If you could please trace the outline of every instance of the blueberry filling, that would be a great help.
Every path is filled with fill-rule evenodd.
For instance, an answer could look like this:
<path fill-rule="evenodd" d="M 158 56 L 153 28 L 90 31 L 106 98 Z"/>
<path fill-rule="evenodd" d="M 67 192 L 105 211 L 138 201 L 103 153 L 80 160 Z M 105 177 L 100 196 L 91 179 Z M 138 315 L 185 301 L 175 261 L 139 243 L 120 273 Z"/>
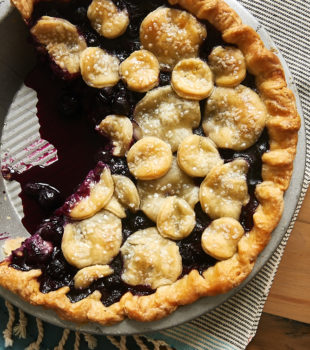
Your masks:
<path fill-rule="evenodd" d="M 123 263 L 120 254 L 110 264 L 114 271 L 112 275 L 99 279 L 83 290 L 74 289 L 73 277 L 78 270 L 67 263 L 60 249 L 65 217 L 75 203 L 89 194 L 90 183 L 99 181 L 100 174 L 106 164 L 110 167 L 111 173 L 127 176 L 134 180 L 129 171 L 126 159 L 112 156 L 113 147 L 110 142 L 97 132 L 94 127 L 105 117 L 110 114 L 126 115 L 132 119 L 135 105 L 145 95 L 127 90 L 123 82 L 119 82 L 116 86 L 102 89 L 95 89 L 86 85 L 80 77 L 74 77 L 69 75 L 47 59 L 46 53 L 41 52 L 38 63 L 26 80 L 26 85 L 37 91 L 39 101 L 37 106 L 41 137 L 54 145 L 58 152 L 58 161 L 45 168 L 36 166 L 21 174 L 9 169 L 3 171 L 5 177 L 20 182 L 22 189 L 21 196 L 25 215 L 22 223 L 33 236 L 26 240 L 11 256 L 11 266 L 24 271 L 36 268 L 43 270 L 39 279 L 41 292 L 46 293 L 69 285 L 70 291 L 67 295 L 72 302 L 77 302 L 97 290 L 101 291 L 103 304 L 108 306 L 119 300 L 123 294 L 129 291 L 136 295 L 147 295 L 155 292 L 148 286 L 129 286 L 120 279 Z M 115 0 L 114 2 L 120 10 L 126 7 L 130 17 L 130 23 L 124 35 L 114 40 L 105 39 L 93 30 L 86 15 L 90 0 L 74 0 L 69 2 L 38 2 L 28 26 L 33 26 L 41 16 L 45 15 L 67 19 L 77 26 L 89 46 L 99 46 L 123 60 L 140 47 L 139 38 L 139 28 L 142 21 L 148 13 L 163 5 L 169 6 L 165 0 L 142 1 L 138 0 Z M 266 129 L 256 144 L 243 152 L 220 149 L 221 157 L 227 162 L 240 157 L 246 159 L 250 166 L 247 178 L 250 200 L 242 209 L 240 222 L 247 233 L 253 226 L 253 215 L 258 205 L 254 192 L 256 185 L 261 182 L 261 155 L 269 149 Z M 183 269 L 181 277 L 196 268 L 200 273 L 217 262 L 204 252 L 201 246 L 201 235 L 211 220 L 198 203 L 195 208 L 196 218 L 196 226 L 190 235 L 177 243 L 182 257 Z M 141 210 L 134 214 L 129 211 L 122 221 L 123 242 L 134 232 L 155 225 Z M 206 60 L 213 47 L 224 44 L 220 33 L 204 21 L 208 31 L 208 38 L 201 47 L 199 54 L 202 59 Z M 162 86 L 170 84 L 171 73 L 161 71 L 158 84 Z M 255 90 L 254 77 L 248 73 L 243 84 Z M 195 134 L 204 136 L 201 126 L 194 130 Z M 69 198 L 59 210 L 54 211 L 68 196 Z M 201 101 L 201 109 L 203 112 L 205 101 Z M 54 128 L 49 127 L 52 119 Z M 197 185 L 203 180 L 197 179 Z M 51 68 L 47 68 L 47 61 Z"/>

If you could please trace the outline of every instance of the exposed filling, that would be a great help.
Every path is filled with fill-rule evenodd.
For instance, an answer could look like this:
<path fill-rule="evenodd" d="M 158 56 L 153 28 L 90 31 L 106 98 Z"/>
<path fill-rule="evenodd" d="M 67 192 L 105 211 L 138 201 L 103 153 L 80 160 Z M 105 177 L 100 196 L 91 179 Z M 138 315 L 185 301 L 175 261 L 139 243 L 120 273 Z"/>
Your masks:
<path fill-rule="evenodd" d="M 42 292 L 46 293 L 64 286 L 70 286 L 69 298 L 73 302 L 83 299 L 95 290 L 101 291 L 103 304 L 107 306 L 116 302 L 128 291 L 138 295 L 152 294 L 159 285 L 169 284 L 196 268 L 200 273 L 220 260 L 230 258 L 236 250 L 238 239 L 253 227 L 253 215 L 258 205 L 254 192 L 257 184 L 261 182 L 261 155 L 269 149 L 267 132 L 264 128 L 264 108 L 256 95 L 253 75 L 245 75 L 239 52 L 234 48 L 225 51 L 225 44 L 221 39 L 221 34 L 206 22 L 199 22 L 175 9 L 178 26 L 184 22 L 190 29 L 191 36 L 175 31 L 174 35 L 152 40 L 154 24 L 158 23 L 164 27 L 162 32 L 171 25 L 167 9 L 152 21 L 150 14 L 160 6 L 169 4 L 162 0 L 140 2 L 134 0 L 102 1 L 101 16 L 96 15 L 96 1 L 79 1 L 68 2 L 39 2 L 28 25 L 34 29 L 45 15 L 44 26 L 64 25 L 62 21 L 48 18 L 62 18 L 74 25 L 70 28 L 78 45 L 69 62 L 62 60 L 61 53 L 67 50 L 60 37 L 40 53 L 37 65 L 27 78 L 25 84 L 37 91 L 39 101 L 37 106 L 41 137 L 54 145 L 58 152 L 58 161 L 45 168 L 35 166 L 21 174 L 13 172 L 4 175 L 19 182 L 22 188 L 21 197 L 24 209 L 23 224 L 32 235 L 11 255 L 11 266 L 25 271 L 39 267 L 43 271 L 39 279 Z M 168 59 L 163 44 L 177 37 L 186 46 L 180 57 L 172 53 Z M 221 207 L 233 208 L 233 215 L 228 209 L 223 215 L 211 201 L 224 190 L 225 194 Z M 143 38 L 146 52 L 140 51 L 139 29 L 143 20 Z M 230 115 L 225 115 L 227 108 L 218 108 L 221 102 L 230 104 Z M 238 110 L 239 98 L 244 102 L 248 110 Z M 213 240 L 225 242 L 224 249 L 219 249 Z M 43 38 L 36 36 L 33 42 L 41 47 Z M 143 252 L 156 253 L 156 262 Z M 98 49 L 79 52 L 85 45 Z M 233 101 L 221 100 L 222 91 Z M 75 255 L 70 251 L 73 240 L 76 244 Z M 235 96 L 235 86 L 241 83 L 240 92 Z M 104 230 L 100 225 L 109 219 L 108 227 Z M 75 60 L 80 58 L 81 76 Z M 129 63 L 133 61 L 138 62 L 134 70 Z M 120 72 L 112 67 L 120 63 Z M 216 131 L 220 128 L 223 132 L 219 137 Z M 213 88 L 212 73 L 217 87 Z M 144 241 L 154 242 L 153 248 Z M 221 216 L 233 218 L 221 221 Z M 158 84 L 159 88 L 146 92 Z M 180 50 L 176 39 L 175 49 Z M 253 110 L 251 100 L 257 108 Z M 238 123 L 246 126 L 242 130 Z"/>

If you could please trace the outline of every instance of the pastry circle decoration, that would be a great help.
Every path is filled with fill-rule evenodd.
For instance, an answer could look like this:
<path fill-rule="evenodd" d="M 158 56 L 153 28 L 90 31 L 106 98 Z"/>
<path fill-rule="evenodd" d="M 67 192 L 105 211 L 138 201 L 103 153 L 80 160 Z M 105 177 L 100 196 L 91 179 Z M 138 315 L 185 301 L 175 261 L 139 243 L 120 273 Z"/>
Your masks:
<path fill-rule="evenodd" d="M 193 209 L 198 200 L 198 189 L 193 180 L 180 169 L 175 158 L 173 158 L 170 170 L 163 176 L 157 180 L 147 181 L 138 181 L 137 187 L 141 202 L 140 209 L 152 220 L 156 222 L 158 213 L 164 202 L 166 197 L 171 196 L 176 196 L 185 200 Z"/>
<path fill-rule="evenodd" d="M 220 46 L 216 46 L 212 51 L 208 58 L 208 62 L 211 69 L 213 73 L 215 78 L 215 82 L 217 86 L 226 87 L 234 87 L 238 85 L 245 79 L 246 75 L 246 64 L 244 56 L 239 48 L 228 46 L 224 47 Z"/>
<path fill-rule="evenodd" d="M 198 127 L 201 119 L 199 102 L 197 101 L 187 100 L 180 97 L 174 92 L 171 86 L 166 86 L 151 90 L 137 103 L 134 113 L 134 119 L 141 129 L 141 136 L 155 136 L 168 143 L 171 147 L 172 152 L 177 151 L 178 146 L 184 138 L 192 134 L 192 129 Z"/>
<path fill-rule="evenodd" d="M 144 180 L 152 180 L 157 179 L 161 177 L 166 174 L 169 169 L 171 165 L 172 159 L 172 154 L 170 146 L 159 138 L 149 136 L 143 138 L 134 144 L 128 152 L 127 157 L 128 166 L 130 171 L 137 179 Z"/>
<path fill-rule="evenodd" d="M 177 156 L 178 164 L 183 171 L 190 176 L 195 177 L 205 177 L 213 167 L 218 166 L 223 164 L 223 160 L 222 160 L 216 147 L 212 140 L 206 137 L 202 136 L 195 135 L 191 135 L 186 138 L 183 141 L 179 146 Z"/>
<path fill-rule="evenodd" d="M 62 251 L 65 258 L 70 264 L 80 269 L 86 267 L 99 264 L 104 265 L 110 263 L 114 257 L 118 254 L 122 241 L 122 227 L 120 219 L 108 211 L 102 210 L 90 218 L 77 222 L 65 224 L 61 247 Z"/>
<path fill-rule="evenodd" d="M 182 261 L 178 246 L 173 242 L 164 238 L 158 233 L 157 229 L 153 227 L 136 232 L 129 237 L 121 248 L 121 252 L 124 260 L 124 269 L 121 277 L 124 282 L 130 285 L 146 285 L 154 289 L 162 286 L 171 284 L 177 280 L 182 271 Z"/>
<path fill-rule="evenodd" d="M 82 77 L 86 84 L 92 87 L 99 88 L 109 87 L 115 85 L 120 79 L 118 71 L 119 69 L 119 60 L 98 47 L 90 47 L 82 52 L 80 59 L 80 63 L 81 73 Z"/>
<path fill-rule="evenodd" d="M 112 0 L 93 0 L 88 8 L 87 15 L 90 21 L 93 28 L 100 34 L 105 37 L 109 39 L 113 39 L 123 34 L 126 30 L 129 23 L 129 18 L 128 13 L 126 9 L 122 10 L 122 11 L 118 9 Z"/>
<path fill-rule="evenodd" d="M 140 204 L 140 200 L 137 189 L 134 183 L 128 177 L 121 175 L 112 175 L 114 183 L 114 192 L 112 198 L 104 208 L 120 218 L 126 218 L 126 209 L 128 209 L 132 212 L 139 210 Z"/>
<path fill-rule="evenodd" d="M 176 196 L 172 196 L 166 198 L 163 202 L 157 216 L 157 228 L 159 232 L 163 237 L 172 239 L 173 240 L 179 240 L 184 238 L 188 236 L 192 231 L 196 223 L 194 210 L 191 207 L 185 200 Z"/>
<path fill-rule="evenodd" d="M 207 101 L 202 125 L 206 135 L 212 139 L 219 148 L 229 148 L 235 150 L 243 150 L 248 148 L 256 142 L 264 129 L 267 115 L 265 106 L 258 95 L 251 89 L 241 85 L 233 88 L 216 87 Z"/>
<path fill-rule="evenodd" d="M 128 177 L 120 175 L 112 175 L 115 187 L 115 195 L 119 202 L 126 208 L 127 208 L 133 212 L 135 212 L 139 210 L 140 204 L 140 200 L 137 189 L 135 185 Z"/>
<path fill-rule="evenodd" d="M 235 254 L 237 250 L 237 246 L 238 242 L 244 234 L 244 230 L 240 223 L 236 220 L 232 218 L 228 217 L 223 217 L 213 221 L 204 231 L 202 235 L 201 242 L 203 250 L 209 255 L 219 260 L 223 260 L 231 258 Z"/>
<path fill-rule="evenodd" d="M 140 40 L 143 47 L 144 48 L 152 52 L 158 59 L 161 69 L 168 70 L 172 70 L 177 62 L 184 58 L 197 57 L 198 55 L 199 47 L 207 35 L 206 27 L 197 20 L 194 16 L 185 11 L 162 7 L 160 7 L 149 14 L 143 21 L 140 28 Z"/>
<path fill-rule="evenodd" d="M 209 67 L 205 62 L 198 58 L 190 58 L 179 61 L 174 68 L 172 73 L 171 82 L 173 88 L 178 95 L 183 98 L 195 100 L 202 100 L 208 97 L 212 91 L 213 87 L 213 78 L 212 73 Z"/>
<path fill-rule="evenodd" d="M 153 88 L 158 85 L 159 79 L 159 74 L 160 70 L 158 61 L 155 55 L 153 55 L 150 51 L 144 50 L 139 50 L 133 52 L 128 58 L 121 63 L 120 68 L 120 73 L 122 80 L 128 85 L 128 89 L 139 92 L 145 92 Z"/>
<path fill-rule="evenodd" d="M 111 198 L 113 194 L 114 189 L 114 185 L 110 170 L 108 167 L 105 167 L 100 174 L 100 178 L 98 182 L 92 182 L 89 184 L 90 190 L 88 195 L 75 203 L 72 209 L 70 210 L 69 215 L 72 219 L 76 219 L 79 220 L 91 217 L 100 210 L 108 203 Z"/>
<path fill-rule="evenodd" d="M 200 186 L 199 197 L 202 208 L 213 220 L 222 217 L 231 217 L 238 220 L 240 215 L 242 206 L 246 205 L 249 200 L 248 189 L 246 179 L 246 175 L 249 167 L 246 161 L 242 159 L 238 159 L 214 168 L 210 171 Z"/>
<path fill-rule="evenodd" d="M 92 265 L 94 266 L 89 266 L 85 267 L 78 271 L 74 277 L 74 287 L 78 289 L 84 289 L 90 286 L 94 281 L 99 279 L 110 275 L 114 272 L 112 268 L 108 265 Z"/>
<path fill-rule="evenodd" d="M 96 129 L 102 134 L 110 139 L 112 143 L 113 148 L 112 153 L 116 156 L 124 156 L 126 152 L 129 148 L 132 141 L 133 135 L 133 127 L 131 122 L 129 118 L 125 116 L 117 115 L 107 115 L 101 122 Z"/>
<path fill-rule="evenodd" d="M 71 74 L 75 74 L 80 72 L 80 55 L 87 47 L 85 39 L 79 33 L 76 26 L 75 26 L 68 21 L 63 19 L 47 16 L 43 16 L 38 21 L 31 29 L 31 33 L 40 44 L 44 46 L 53 60 L 61 69 L 70 73 Z"/>

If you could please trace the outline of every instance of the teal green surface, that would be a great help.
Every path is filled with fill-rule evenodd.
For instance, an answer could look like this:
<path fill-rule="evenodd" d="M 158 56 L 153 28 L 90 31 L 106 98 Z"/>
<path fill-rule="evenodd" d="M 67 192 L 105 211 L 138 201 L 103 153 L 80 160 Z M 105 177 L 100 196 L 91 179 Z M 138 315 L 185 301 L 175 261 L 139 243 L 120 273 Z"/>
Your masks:
<path fill-rule="evenodd" d="M 20 339 L 16 336 L 13 337 L 14 341 L 13 347 L 9 348 L 4 348 L 4 340 L 2 335 L 8 321 L 8 311 L 2 298 L 0 298 L 0 350 L 9 349 L 20 350 L 24 350 L 28 345 L 37 340 L 37 336 L 38 334 L 36 322 L 34 317 L 27 315 L 28 322 L 27 329 L 27 339 Z M 40 347 L 40 350 L 52 350 L 57 345 L 63 334 L 63 329 L 44 322 L 44 336 L 43 341 Z M 96 349 L 113 350 L 117 349 L 105 336 L 96 336 L 98 343 L 98 345 Z M 72 350 L 74 346 L 75 336 L 74 332 L 70 332 L 68 340 L 65 346 L 65 350 Z M 136 345 L 132 337 L 127 337 L 127 348 L 131 350 L 136 350 L 140 349 Z M 81 334 L 81 339 L 80 350 L 87 350 L 88 346 Z M 15 321 L 14 325 L 18 323 L 18 309 L 14 307 L 15 313 Z"/>

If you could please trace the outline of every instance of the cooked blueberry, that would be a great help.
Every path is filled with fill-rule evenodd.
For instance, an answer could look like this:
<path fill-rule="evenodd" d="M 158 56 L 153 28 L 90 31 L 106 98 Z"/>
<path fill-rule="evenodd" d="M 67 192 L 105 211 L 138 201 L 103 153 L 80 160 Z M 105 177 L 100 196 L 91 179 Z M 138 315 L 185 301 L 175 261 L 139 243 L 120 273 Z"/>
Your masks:
<path fill-rule="evenodd" d="M 181 245 L 180 244 L 179 250 L 182 257 L 183 264 L 187 264 L 187 265 L 195 263 L 195 257 L 196 253 L 193 247 L 190 243 L 185 243 Z"/>
<path fill-rule="evenodd" d="M 41 190 L 38 197 L 38 201 L 41 207 L 45 208 L 46 209 L 56 209 L 56 207 L 60 205 L 61 201 L 61 199 L 60 192 L 56 189 L 52 187 L 45 187 L 41 189 Z"/>
<path fill-rule="evenodd" d="M 49 9 L 46 13 L 47 16 L 54 17 L 61 17 L 60 13 L 55 9 Z"/>
<path fill-rule="evenodd" d="M 58 218 L 54 218 L 56 219 L 51 219 L 43 223 L 39 228 L 37 232 L 44 240 L 52 242 L 57 244 L 61 241 L 63 233 L 63 223 L 62 219 Z"/>
<path fill-rule="evenodd" d="M 111 290 L 112 289 L 120 288 L 120 286 L 122 283 L 122 281 L 120 275 L 114 274 L 109 276 L 104 279 L 104 283 L 105 287 Z"/>
<path fill-rule="evenodd" d="M 128 36 L 131 38 L 137 38 L 139 34 L 139 25 L 138 25 L 135 23 L 130 23 L 128 27 Z"/>
<path fill-rule="evenodd" d="M 53 247 L 52 243 L 44 240 L 37 234 L 27 239 L 23 244 L 23 253 L 25 254 L 26 260 L 28 264 L 39 264 L 48 260 L 50 257 L 53 251 Z"/>
<path fill-rule="evenodd" d="M 197 223 L 203 223 L 206 227 L 211 221 L 211 220 L 209 216 L 205 213 L 201 207 L 200 202 L 198 202 L 195 206 L 194 210 L 195 210 L 196 219 Z"/>
<path fill-rule="evenodd" d="M 100 42 L 97 35 L 94 33 L 90 32 L 86 32 L 85 34 L 84 32 L 84 36 L 86 40 L 88 46 L 99 46 L 100 44 Z"/>
<path fill-rule="evenodd" d="M 115 91 L 113 87 L 104 87 L 106 88 L 102 88 L 101 91 L 101 92 L 107 96 L 113 97 L 111 96 L 113 95 Z"/>
<path fill-rule="evenodd" d="M 26 195 L 36 198 L 38 198 L 39 195 L 43 187 L 41 183 L 34 183 L 30 182 L 32 183 L 28 183 L 24 186 L 23 190 Z"/>
<path fill-rule="evenodd" d="M 112 158 L 109 165 L 112 174 L 117 174 L 126 176 L 130 176 L 130 175 L 126 159 L 122 158 Z"/>
<path fill-rule="evenodd" d="M 202 126 L 199 127 L 193 130 L 193 133 L 199 136 L 205 136 L 203 131 Z"/>
<path fill-rule="evenodd" d="M 162 86 L 170 84 L 171 77 L 170 73 L 164 72 L 160 72 L 159 81 L 159 85 Z"/>
<path fill-rule="evenodd" d="M 15 172 L 16 171 L 9 166 L 5 165 L 6 166 L 2 166 L 1 171 L 1 175 L 2 173 L 3 178 L 9 181 L 12 180 L 13 175 L 14 177 Z"/>
<path fill-rule="evenodd" d="M 109 163 L 112 157 L 111 151 L 109 150 L 101 150 L 99 151 L 98 151 L 95 157 L 96 162 L 97 161 L 100 161 L 107 164 Z"/>
<path fill-rule="evenodd" d="M 126 115 L 130 112 L 130 106 L 127 100 L 126 96 L 121 95 L 117 95 L 114 100 L 113 104 L 112 105 L 112 110 L 113 110 L 115 114 Z"/>
<path fill-rule="evenodd" d="M 113 54 L 118 58 L 120 62 L 124 61 L 129 55 L 127 52 L 123 51 L 118 51 Z"/>
<path fill-rule="evenodd" d="M 111 102 L 112 101 L 110 97 L 105 94 L 103 93 L 105 92 L 99 91 L 97 95 L 97 101 L 100 103 L 107 104 Z"/>
<path fill-rule="evenodd" d="M 73 117 L 79 114 L 81 106 L 77 95 L 69 93 L 65 93 L 67 94 L 62 95 L 59 101 L 59 112 L 65 117 Z"/>
<path fill-rule="evenodd" d="M 110 264 L 110 266 L 114 271 L 114 273 L 120 275 L 123 267 L 123 263 L 122 261 L 121 254 L 118 254 L 113 260 Z"/>
<path fill-rule="evenodd" d="M 125 5 L 124 1 L 120 0 L 113 0 L 114 3 L 119 10 L 123 10 L 126 9 L 126 5 Z"/>
<path fill-rule="evenodd" d="M 257 145 L 257 149 L 260 155 L 261 155 L 268 151 L 269 150 L 269 146 L 267 142 L 265 142 Z"/>
<path fill-rule="evenodd" d="M 155 292 L 150 286 L 144 285 L 138 285 L 136 286 L 127 288 L 135 295 L 149 295 Z"/>
<path fill-rule="evenodd" d="M 131 235 L 134 231 L 128 228 L 123 228 L 122 232 L 124 241 Z"/>
<path fill-rule="evenodd" d="M 193 233 L 202 233 L 206 227 L 206 225 L 199 221 L 196 221 L 195 227 L 194 228 Z"/>
<path fill-rule="evenodd" d="M 126 87 L 122 81 L 119 81 L 117 85 L 116 85 L 114 89 L 115 89 L 115 93 L 116 91 L 118 95 L 120 95 L 125 96 L 127 92 L 127 88 Z"/>
<path fill-rule="evenodd" d="M 239 220 L 245 231 L 248 232 L 252 229 L 254 224 L 253 217 L 254 214 L 259 204 L 253 193 L 248 204 L 242 208 L 241 214 Z"/>
<path fill-rule="evenodd" d="M 46 272 L 52 277 L 60 280 L 64 278 L 66 273 L 64 260 L 63 262 L 57 259 L 55 259 L 48 264 Z"/>
<path fill-rule="evenodd" d="M 131 41 L 129 47 L 130 47 L 130 51 L 133 51 L 140 50 L 141 46 L 140 42 L 138 41 Z"/>
<path fill-rule="evenodd" d="M 119 301 L 123 293 L 122 292 L 122 291 L 117 290 L 113 290 L 110 294 L 105 297 L 105 295 L 103 295 L 102 302 L 105 306 L 109 306 Z"/>
<path fill-rule="evenodd" d="M 133 221 L 133 227 L 135 231 L 141 230 L 147 228 L 151 226 L 153 226 L 153 222 L 148 218 L 141 212 L 140 214 L 136 215 Z"/>
<path fill-rule="evenodd" d="M 73 22 L 80 23 L 88 20 L 87 17 L 87 10 L 86 8 L 81 6 L 76 9 L 73 14 Z"/>

